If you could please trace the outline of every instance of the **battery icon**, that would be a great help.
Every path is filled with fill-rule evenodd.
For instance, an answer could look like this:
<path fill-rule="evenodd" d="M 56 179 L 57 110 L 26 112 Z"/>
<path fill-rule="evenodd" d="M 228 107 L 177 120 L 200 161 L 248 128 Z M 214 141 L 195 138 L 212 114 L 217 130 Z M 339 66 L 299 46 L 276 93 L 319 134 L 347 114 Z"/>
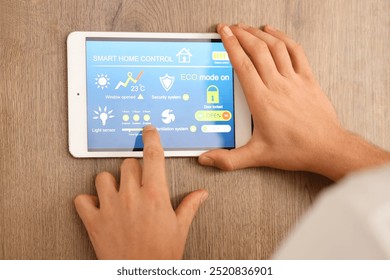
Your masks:
<path fill-rule="evenodd" d="M 229 59 L 228 55 L 226 51 L 215 51 L 213 52 L 212 53 L 212 58 L 213 60 L 222 61 L 228 61 Z"/>

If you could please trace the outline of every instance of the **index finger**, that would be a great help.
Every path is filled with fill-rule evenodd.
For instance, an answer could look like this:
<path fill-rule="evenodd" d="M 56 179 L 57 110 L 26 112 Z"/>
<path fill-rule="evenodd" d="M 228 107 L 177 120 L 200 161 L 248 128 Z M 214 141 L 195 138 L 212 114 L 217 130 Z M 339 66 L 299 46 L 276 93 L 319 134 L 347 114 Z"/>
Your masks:
<path fill-rule="evenodd" d="M 143 134 L 142 134 L 144 145 L 143 156 L 143 160 L 144 164 L 142 177 L 143 187 L 152 188 L 158 188 L 162 185 L 167 190 L 166 176 L 165 171 L 165 162 L 164 151 L 160 142 L 160 138 L 156 128 L 148 124 L 143 130 Z"/>
<path fill-rule="evenodd" d="M 253 63 L 249 57 L 241 46 L 237 38 L 228 26 L 224 24 L 219 24 L 217 28 L 229 57 L 234 69 L 237 74 L 239 80 L 242 87 L 249 106 L 254 103 L 262 97 L 258 93 L 259 89 L 265 91 L 266 89 L 265 85 L 260 76 Z"/>

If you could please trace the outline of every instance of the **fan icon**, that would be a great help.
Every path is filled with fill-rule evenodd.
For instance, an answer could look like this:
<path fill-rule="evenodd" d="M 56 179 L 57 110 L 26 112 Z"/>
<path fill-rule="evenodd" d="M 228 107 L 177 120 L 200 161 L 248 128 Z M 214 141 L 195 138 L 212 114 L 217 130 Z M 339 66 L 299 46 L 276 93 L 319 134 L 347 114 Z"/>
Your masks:
<path fill-rule="evenodd" d="M 166 124 L 168 124 L 174 121 L 175 121 L 175 116 L 172 112 L 174 111 L 170 109 L 167 109 L 162 112 L 162 121 Z"/>

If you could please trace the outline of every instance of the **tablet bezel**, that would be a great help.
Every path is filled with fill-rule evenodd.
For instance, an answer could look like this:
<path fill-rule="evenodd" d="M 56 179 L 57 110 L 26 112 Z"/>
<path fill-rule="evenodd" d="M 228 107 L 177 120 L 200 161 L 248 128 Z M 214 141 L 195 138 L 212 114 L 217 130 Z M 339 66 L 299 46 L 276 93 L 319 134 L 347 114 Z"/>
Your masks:
<path fill-rule="evenodd" d="M 143 151 L 88 151 L 87 124 L 86 61 L 86 54 L 85 43 L 87 37 L 116 38 L 133 38 L 170 39 L 221 39 L 217 33 L 155 33 L 133 32 L 83 32 L 77 31 L 69 34 L 67 40 L 68 80 L 68 114 L 69 136 L 69 151 L 75 157 L 89 157 L 93 158 L 102 157 L 143 157 Z M 236 74 L 234 74 L 235 141 L 236 147 L 240 147 L 246 144 L 250 138 L 252 132 L 251 117 L 245 97 Z M 183 150 L 171 151 L 164 151 L 165 156 L 170 157 L 177 157 L 198 156 L 208 150 Z"/>

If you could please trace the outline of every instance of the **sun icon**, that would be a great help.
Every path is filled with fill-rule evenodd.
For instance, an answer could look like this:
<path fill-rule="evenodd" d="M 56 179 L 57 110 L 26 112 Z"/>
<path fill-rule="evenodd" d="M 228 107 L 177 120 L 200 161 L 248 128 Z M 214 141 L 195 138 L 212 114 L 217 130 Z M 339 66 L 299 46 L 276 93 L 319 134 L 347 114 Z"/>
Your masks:
<path fill-rule="evenodd" d="M 109 80 L 111 79 L 106 75 L 103 74 L 99 75 L 99 73 L 95 79 L 96 82 L 95 83 L 97 86 L 97 88 L 101 88 L 103 90 L 104 88 L 108 88 L 109 83 L 110 84 Z"/>
<path fill-rule="evenodd" d="M 106 124 L 107 119 L 115 118 L 114 117 L 114 115 L 111 115 L 113 111 L 114 110 L 111 110 L 107 112 L 107 107 L 105 106 L 103 110 L 102 110 L 100 106 L 99 106 L 97 111 L 94 110 L 94 113 L 98 116 L 94 116 L 93 119 L 100 119 L 102 123 L 103 126 L 107 125 Z"/>

